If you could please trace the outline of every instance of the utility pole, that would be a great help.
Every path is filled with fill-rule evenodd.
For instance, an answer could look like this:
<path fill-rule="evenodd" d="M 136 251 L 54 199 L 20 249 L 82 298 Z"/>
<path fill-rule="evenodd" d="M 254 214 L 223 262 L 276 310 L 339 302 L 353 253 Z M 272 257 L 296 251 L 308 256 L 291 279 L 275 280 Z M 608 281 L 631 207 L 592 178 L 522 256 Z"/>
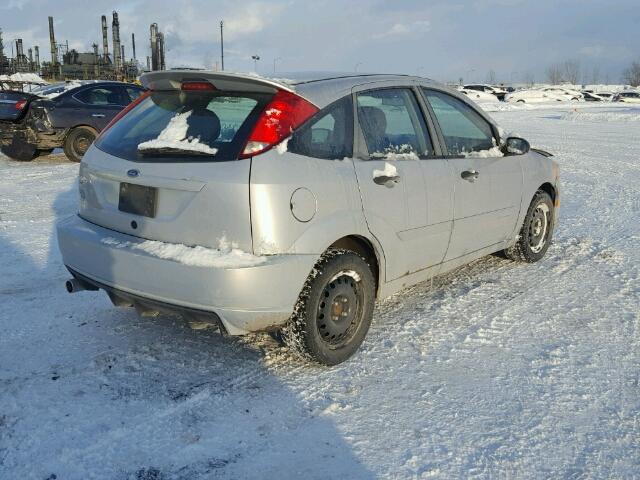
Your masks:
<path fill-rule="evenodd" d="M 257 61 L 260 60 L 260 56 L 258 55 L 252 55 L 251 59 L 252 58 L 254 62 L 254 72 L 258 73 L 257 72 Z"/>
<path fill-rule="evenodd" d="M 224 25 L 223 21 L 220 21 L 220 37 L 221 57 L 221 70 L 224 71 L 224 50 L 223 31 L 223 27 Z"/>

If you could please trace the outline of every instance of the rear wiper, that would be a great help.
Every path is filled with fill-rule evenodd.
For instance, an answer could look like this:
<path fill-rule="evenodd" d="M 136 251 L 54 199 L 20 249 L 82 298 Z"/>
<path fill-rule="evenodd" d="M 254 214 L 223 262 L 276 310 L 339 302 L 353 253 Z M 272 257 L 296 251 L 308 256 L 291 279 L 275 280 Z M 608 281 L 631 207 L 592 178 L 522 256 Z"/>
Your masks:
<path fill-rule="evenodd" d="M 168 147 L 159 147 L 157 148 L 152 148 L 138 149 L 139 153 L 144 156 L 155 155 L 166 155 L 168 156 L 172 155 L 191 156 L 214 156 L 214 154 L 201 151 L 185 149 Z"/>

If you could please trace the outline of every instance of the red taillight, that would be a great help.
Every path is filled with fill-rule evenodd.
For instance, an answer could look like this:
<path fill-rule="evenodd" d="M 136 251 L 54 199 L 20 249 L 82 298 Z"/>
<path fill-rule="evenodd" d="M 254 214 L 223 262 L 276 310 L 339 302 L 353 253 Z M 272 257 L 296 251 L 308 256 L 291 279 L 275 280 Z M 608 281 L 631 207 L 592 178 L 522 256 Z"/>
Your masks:
<path fill-rule="evenodd" d="M 146 90 L 148 91 L 143 92 L 139 97 L 128 105 L 115 116 L 106 126 L 101 132 L 98 138 L 101 136 L 111 127 L 131 110 L 145 99 L 151 94 L 151 90 Z"/>
<path fill-rule="evenodd" d="M 181 85 L 181 90 L 186 91 L 213 91 L 217 89 L 210 83 L 203 81 L 184 81 Z"/>
<path fill-rule="evenodd" d="M 295 94 L 285 91 L 279 90 L 261 114 L 239 158 L 246 158 L 263 153 L 276 145 L 289 136 L 297 128 L 319 110 L 316 106 Z"/>
<path fill-rule="evenodd" d="M 18 110 L 23 110 L 27 104 L 28 103 L 27 100 L 19 100 L 15 105 L 15 109 Z"/>

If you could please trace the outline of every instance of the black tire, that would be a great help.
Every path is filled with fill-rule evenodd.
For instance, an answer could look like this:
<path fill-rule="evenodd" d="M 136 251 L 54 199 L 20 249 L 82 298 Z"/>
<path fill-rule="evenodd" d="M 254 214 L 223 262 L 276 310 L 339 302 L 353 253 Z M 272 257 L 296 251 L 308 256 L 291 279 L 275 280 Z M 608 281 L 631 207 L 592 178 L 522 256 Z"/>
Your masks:
<path fill-rule="evenodd" d="M 511 260 L 530 263 L 536 262 L 543 258 L 547 251 L 551 242 L 554 226 L 554 207 L 553 202 L 549 194 L 539 189 L 534 196 L 525 217 L 522 227 L 515 244 L 504 251 L 505 256 Z"/>
<path fill-rule="evenodd" d="M 14 139 L 11 144 L 1 147 L 0 150 L 6 156 L 13 160 L 20 161 L 30 161 L 37 157 L 37 152 L 35 145 L 18 139 Z"/>
<path fill-rule="evenodd" d="M 64 143 L 64 151 L 68 159 L 74 162 L 80 162 L 82 158 L 97 136 L 97 132 L 93 128 L 85 126 L 81 126 L 73 129 L 67 136 Z"/>
<path fill-rule="evenodd" d="M 302 357 L 324 365 L 335 365 L 345 361 L 357 351 L 366 336 L 372 319 L 375 300 L 375 282 L 371 268 L 363 258 L 352 251 L 341 249 L 330 249 L 322 255 L 304 285 L 290 321 L 282 331 L 283 340 L 291 349 Z"/>

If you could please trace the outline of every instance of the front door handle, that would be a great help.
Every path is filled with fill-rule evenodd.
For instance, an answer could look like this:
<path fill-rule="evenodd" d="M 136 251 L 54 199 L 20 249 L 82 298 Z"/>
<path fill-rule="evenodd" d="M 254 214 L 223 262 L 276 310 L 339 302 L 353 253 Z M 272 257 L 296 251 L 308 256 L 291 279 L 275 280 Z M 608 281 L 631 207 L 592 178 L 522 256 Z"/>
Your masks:
<path fill-rule="evenodd" d="M 104 118 L 105 116 L 105 114 L 92 114 L 91 117 L 96 118 Z"/>
<path fill-rule="evenodd" d="M 468 171 L 463 171 L 461 174 L 461 178 L 468 181 L 472 183 L 478 178 L 479 174 L 479 172 L 475 170 L 466 170 Z"/>
<path fill-rule="evenodd" d="M 374 177 L 373 181 L 377 184 L 386 186 L 390 188 L 396 185 L 400 180 L 400 176 L 398 175 L 389 176 L 381 175 L 383 176 L 378 176 Z"/>

